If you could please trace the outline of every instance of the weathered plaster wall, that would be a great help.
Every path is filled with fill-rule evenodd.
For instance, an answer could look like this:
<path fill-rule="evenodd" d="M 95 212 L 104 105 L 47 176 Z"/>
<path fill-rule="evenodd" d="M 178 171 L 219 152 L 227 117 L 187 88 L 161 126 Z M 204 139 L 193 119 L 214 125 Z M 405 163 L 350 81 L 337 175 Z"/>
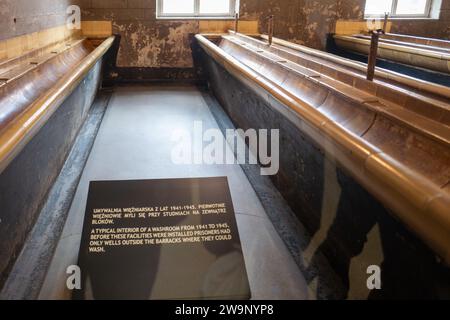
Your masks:
<path fill-rule="evenodd" d="M 179 21 L 156 20 L 156 0 L 90 0 L 83 8 L 83 20 L 113 20 L 113 32 L 121 35 L 121 44 L 116 64 L 120 67 L 135 67 L 158 68 L 170 67 L 177 68 L 188 68 L 193 66 L 190 44 L 193 36 L 198 30 L 198 22 L 185 20 Z"/>
<path fill-rule="evenodd" d="M 399 20 L 393 20 L 392 33 L 407 34 L 428 37 L 443 39 L 450 39 L 450 0 L 442 0 L 442 2 L 439 19 Z M 342 19 L 363 19 L 366 0 L 340 0 L 339 17 Z"/>
<path fill-rule="evenodd" d="M 260 26 L 261 32 L 267 32 L 267 22 L 259 17 L 265 17 L 270 14 L 274 14 L 276 18 L 275 29 L 275 36 L 301 44 L 320 49 L 324 49 L 326 44 L 326 38 L 328 33 L 333 32 L 336 20 L 342 19 L 347 20 L 359 20 L 363 19 L 366 0 L 282 0 L 276 1 L 266 0 L 256 1 L 252 0 L 248 1 L 244 0 L 241 9 L 244 17 L 260 18 Z M 394 20 L 392 32 L 406 34 L 445 39 L 449 39 L 450 35 L 450 0 L 442 0 L 441 14 L 439 20 Z"/>
<path fill-rule="evenodd" d="M 66 11 L 67 7 L 73 4 L 83 6 L 87 5 L 91 1 L 79 0 L 0 0 L 0 40 L 6 39 L 43 30 L 62 25 L 66 20 Z"/>
<path fill-rule="evenodd" d="M 332 0 L 284 0 L 280 1 L 264 0 L 258 1 L 253 0 L 249 1 L 241 1 L 241 12 L 243 18 L 260 19 L 260 32 L 267 32 L 267 22 L 266 17 L 271 14 L 275 14 L 275 36 L 301 44 L 305 44 L 317 48 L 324 48 L 326 41 L 326 34 L 332 30 L 334 23 L 338 16 L 339 4 L 342 1 Z"/>
<path fill-rule="evenodd" d="M 407 34 L 444 39 L 450 40 L 450 0 L 442 0 L 442 3 L 439 20 L 408 20 L 396 21 L 393 25 L 392 32 L 402 34 Z"/>
<path fill-rule="evenodd" d="M 121 34 L 122 40 L 117 63 L 119 67 L 136 67 L 159 68 L 169 67 L 178 68 L 192 67 L 192 57 L 190 47 L 192 37 L 199 29 L 199 21 L 173 21 L 156 19 L 156 0 L 91 0 L 89 6 L 83 7 L 83 20 L 113 20 L 113 32 Z M 241 20 L 260 20 L 260 24 L 265 31 L 266 18 L 271 12 L 284 19 L 277 19 L 276 32 L 278 36 L 304 44 L 305 34 L 309 35 L 318 44 L 329 29 L 328 25 L 322 24 L 324 15 L 328 16 L 327 21 L 331 25 L 336 9 L 336 0 L 311 1 L 306 0 L 307 6 L 303 0 L 282 0 L 278 1 L 260 0 L 241 0 Z M 308 19 L 315 22 L 308 23 Z M 311 26 L 305 31 L 307 25 Z M 320 33 L 315 32 L 320 29 Z"/>

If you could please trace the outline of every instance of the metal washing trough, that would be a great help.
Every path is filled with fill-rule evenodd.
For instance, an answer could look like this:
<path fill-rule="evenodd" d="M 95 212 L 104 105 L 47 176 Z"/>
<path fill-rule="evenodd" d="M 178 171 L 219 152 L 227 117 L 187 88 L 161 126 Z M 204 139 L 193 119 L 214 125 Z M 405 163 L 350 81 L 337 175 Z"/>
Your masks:
<path fill-rule="evenodd" d="M 409 78 L 383 72 L 381 77 L 378 69 L 378 82 L 368 82 L 358 70 L 347 67 L 345 59 L 339 64 L 339 58 L 326 54 L 321 57 L 314 53 L 310 54 L 291 46 L 285 46 L 275 39 L 274 46 L 269 47 L 264 40 L 231 33 L 227 35 L 208 37 L 200 35 L 195 36 L 205 52 L 230 73 L 255 91 L 273 108 L 278 108 L 280 104 L 291 109 L 299 120 L 299 129 L 313 140 L 326 154 L 396 215 L 405 224 L 425 241 L 439 255 L 450 265 L 450 116 L 449 93 L 448 88 L 420 82 L 415 85 Z M 389 76 L 393 76 L 397 85 L 391 85 Z"/>
<path fill-rule="evenodd" d="M 287 52 L 307 59 L 309 67 L 313 69 L 340 79 L 344 81 L 345 77 L 342 73 L 351 75 L 353 79 L 349 79 L 348 84 L 352 84 L 359 89 L 378 94 L 376 85 L 384 85 L 384 87 L 390 88 L 401 91 L 406 90 L 412 94 L 419 94 L 421 99 L 432 98 L 447 103 L 450 98 L 450 89 L 445 86 L 429 82 L 400 73 L 378 67 L 375 70 L 375 78 L 373 84 L 365 82 L 365 86 L 361 86 L 360 78 L 366 79 L 367 68 L 367 64 L 338 56 L 325 52 L 289 42 L 278 38 L 274 38 L 274 44 L 272 49 L 280 49 L 280 54 Z M 261 39 L 267 40 L 267 35 L 261 35 Z"/>
<path fill-rule="evenodd" d="M 0 213 L 0 288 L 5 280 L 39 214 L 48 193 L 60 171 L 76 137 L 88 114 L 101 82 L 101 72 L 105 55 L 113 43 L 114 37 L 103 39 L 91 39 L 70 37 L 4 61 L 0 61 L 0 199 L 2 209 Z M 48 237 L 58 237 L 57 232 Z"/>
<path fill-rule="evenodd" d="M 393 34 L 388 34 L 380 37 L 378 57 L 410 65 L 444 73 L 450 73 L 450 42 L 436 39 L 418 38 L 410 36 L 397 35 Z M 365 35 L 334 35 L 334 39 L 337 46 L 346 50 L 357 53 L 368 54 L 370 46 L 370 37 Z"/>

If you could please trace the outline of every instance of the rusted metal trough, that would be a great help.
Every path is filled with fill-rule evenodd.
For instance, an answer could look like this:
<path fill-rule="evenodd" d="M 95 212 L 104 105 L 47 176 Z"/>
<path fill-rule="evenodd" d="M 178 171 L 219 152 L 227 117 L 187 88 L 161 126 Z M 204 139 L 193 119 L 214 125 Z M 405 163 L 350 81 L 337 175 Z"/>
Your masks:
<path fill-rule="evenodd" d="M 356 87 L 360 83 L 359 78 L 366 78 L 367 68 L 367 64 L 338 56 L 304 46 L 296 44 L 280 39 L 274 38 L 274 47 L 286 51 L 290 51 L 296 54 L 301 55 L 310 60 L 310 66 L 329 74 L 333 76 L 334 74 L 332 70 L 336 70 L 337 76 L 343 79 L 342 72 L 349 74 L 356 78 L 353 80 Z M 387 87 L 391 87 L 396 90 L 406 90 L 411 93 L 415 93 L 420 94 L 422 100 L 427 97 L 445 102 L 450 99 L 450 95 L 448 87 L 426 81 L 393 71 L 377 67 L 375 70 L 375 83 L 383 84 Z M 261 39 L 267 39 L 267 36 L 261 35 Z M 320 67 L 317 65 L 323 65 Z"/>
<path fill-rule="evenodd" d="M 48 48 L 40 49 L 22 56 L 0 63 L 0 77 L 3 81 L 0 85 L 0 172 L 2 172 L 33 136 L 45 123 L 57 108 L 82 80 L 95 64 L 106 52 L 112 45 L 113 37 L 104 40 L 97 48 L 89 39 L 72 39 L 68 42 Z"/>
<path fill-rule="evenodd" d="M 387 34 L 380 37 L 378 56 L 385 59 L 413 66 L 427 69 L 444 73 L 450 73 L 450 41 L 392 34 Z M 336 34 L 334 39 L 337 46 L 348 51 L 368 55 L 370 47 L 370 37 L 364 34 L 350 35 L 342 35 Z"/>
<path fill-rule="evenodd" d="M 365 80 L 364 65 L 273 38 L 273 45 L 269 46 L 263 37 L 253 38 L 231 32 L 230 34 L 206 38 L 202 35 L 196 35 L 197 40 L 208 56 L 235 78 L 256 93 L 266 105 L 284 114 L 306 136 L 333 162 L 362 186 L 410 230 L 420 237 L 441 258 L 450 266 L 450 89 L 379 69 L 374 82 Z"/>

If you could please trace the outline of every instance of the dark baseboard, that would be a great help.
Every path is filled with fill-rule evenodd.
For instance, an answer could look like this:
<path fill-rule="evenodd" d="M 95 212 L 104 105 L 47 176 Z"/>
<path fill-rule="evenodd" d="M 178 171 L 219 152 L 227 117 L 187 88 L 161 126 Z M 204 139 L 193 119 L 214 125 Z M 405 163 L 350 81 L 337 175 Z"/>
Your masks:
<path fill-rule="evenodd" d="M 136 83 L 175 82 L 179 82 L 195 84 L 200 84 L 205 81 L 198 76 L 194 68 L 163 68 L 119 67 L 111 70 L 106 74 L 104 75 L 103 86 L 112 86 L 118 84 Z"/>

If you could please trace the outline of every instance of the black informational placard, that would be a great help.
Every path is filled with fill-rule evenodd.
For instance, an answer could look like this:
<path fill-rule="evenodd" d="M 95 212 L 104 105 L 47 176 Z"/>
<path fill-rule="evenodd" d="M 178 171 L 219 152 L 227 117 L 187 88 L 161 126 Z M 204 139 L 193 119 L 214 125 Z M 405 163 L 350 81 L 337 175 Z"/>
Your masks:
<path fill-rule="evenodd" d="M 88 199 L 79 257 L 79 264 L 82 276 L 82 289 L 74 292 L 74 299 L 142 299 L 250 299 L 250 290 L 227 177 L 215 178 L 125 181 L 107 181 L 91 182 Z"/>

